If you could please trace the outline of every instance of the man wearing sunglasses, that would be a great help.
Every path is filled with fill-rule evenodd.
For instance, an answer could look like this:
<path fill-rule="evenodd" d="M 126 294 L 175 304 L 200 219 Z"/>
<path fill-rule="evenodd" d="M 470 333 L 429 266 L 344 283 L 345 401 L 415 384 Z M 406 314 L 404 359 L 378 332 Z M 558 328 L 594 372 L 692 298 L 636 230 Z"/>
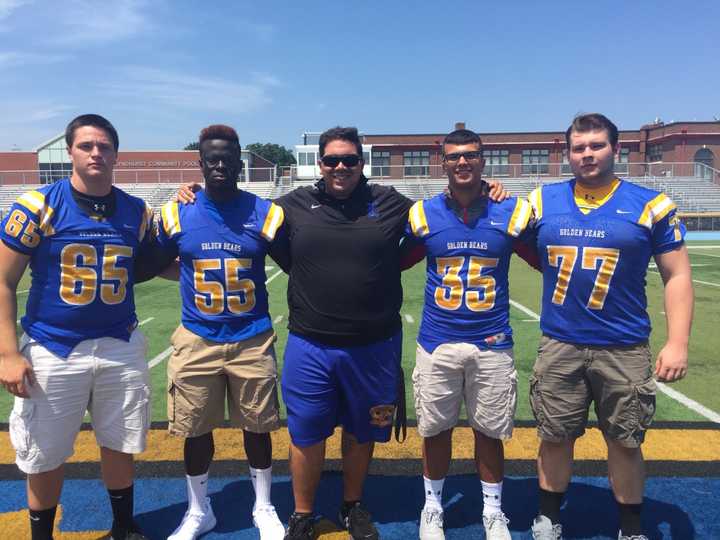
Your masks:
<path fill-rule="evenodd" d="M 481 178 L 484 163 L 480 137 L 472 131 L 461 129 L 450 133 L 443 142 L 443 168 L 449 179 L 449 192 L 414 204 L 410 211 L 408 233 L 410 239 L 423 245 L 427 254 L 427 277 L 423 315 L 419 333 L 413 381 L 418 431 L 423 438 L 423 462 L 426 502 L 421 514 L 419 535 L 421 540 L 444 540 L 443 524 L 442 491 L 451 460 L 451 437 L 464 399 L 469 423 L 474 432 L 476 465 L 483 492 L 483 522 L 487 539 L 510 540 L 510 535 L 501 505 L 504 458 L 502 441 L 511 438 L 516 404 L 517 373 L 514 366 L 512 331 L 509 322 L 509 298 L 508 279 L 509 263 L 517 238 L 525 238 L 532 207 L 522 199 L 510 198 L 498 203 L 488 198 L 487 185 Z"/>
<path fill-rule="evenodd" d="M 313 539 L 313 511 L 315 495 L 323 468 L 326 439 L 332 435 L 337 425 L 342 425 L 343 495 L 340 519 L 353 538 L 373 539 L 379 536 L 369 513 L 359 505 L 375 442 L 388 442 L 397 400 L 405 398 L 398 391 L 401 374 L 401 324 L 400 243 L 411 202 L 392 188 L 368 184 L 363 174 L 362 146 L 356 128 L 337 128 L 323 132 L 319 142 L 321 180 L 314 187 L 297 189 L 275 201 L 284 209 L 290 261 L 288 295 L 290 332 L 284 358 L 282 390 L 288 413 L 288 428 L 291 439 L 291 469 L 296 510 L 290 518 L 286 539 Z"/>

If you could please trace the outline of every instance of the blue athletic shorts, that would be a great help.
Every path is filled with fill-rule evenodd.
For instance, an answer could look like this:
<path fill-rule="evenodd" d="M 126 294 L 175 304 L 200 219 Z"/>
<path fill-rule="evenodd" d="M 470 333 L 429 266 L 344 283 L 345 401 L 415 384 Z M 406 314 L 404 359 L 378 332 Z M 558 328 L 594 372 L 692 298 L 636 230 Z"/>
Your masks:
<path fill-rule="evenodd" d="M 290 333 L 286 345 L 282 378 L 282 395 L 287 408 L 288 430 L 294 445 L 304 447 L 318 443 L 332 435 L 336 426 L 341 425 L 361 443 L 372 441 L 387 442 L 390 437 L 392 425 L 392 415 L 398 396 L 401 368 L 401 332 L 392 337 L 369 345 L 341 348 L 327 345 Z"/>

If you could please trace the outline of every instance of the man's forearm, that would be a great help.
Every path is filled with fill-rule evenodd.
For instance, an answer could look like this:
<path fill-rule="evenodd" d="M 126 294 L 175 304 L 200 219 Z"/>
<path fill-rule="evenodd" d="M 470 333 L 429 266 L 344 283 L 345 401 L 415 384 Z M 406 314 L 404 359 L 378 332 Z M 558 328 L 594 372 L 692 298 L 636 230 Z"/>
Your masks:
<path fill-rule="evenodd" d="M 17 344 L 16 319 L 17 317 L 17 306 L 16 291 L 11 289 L 5 284 L 0 283 L 0 359 L 5 355 L 9 353 L 14 353 L 18 351 Z"/>
<path fill-rule="evenodd" d="M 671 276 L 665 284 L 664 301 L 667 324 L 667 341 L 675 344 L 687 346 L 689 339 L 694 307 L 694 298 L 691 277 L 683 273 Z"/>

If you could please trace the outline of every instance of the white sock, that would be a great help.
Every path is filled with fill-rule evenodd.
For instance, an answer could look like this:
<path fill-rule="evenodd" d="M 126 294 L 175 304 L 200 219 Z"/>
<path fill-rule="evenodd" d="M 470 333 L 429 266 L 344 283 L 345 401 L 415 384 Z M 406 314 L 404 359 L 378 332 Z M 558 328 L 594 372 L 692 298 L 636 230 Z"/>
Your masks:
<path fill-rule="evenodd" d="M 254 503 L 253 510 L 259 507 L 272 505 L 271 500 L 272 466 L 265 469 L 256 469 L 250 466 L 249 469 L 251 481 L 254 489 L 256 498 Z"/>
<path fill-rule="evenodd" d="M 442 492 L 445 478 L 438 480 L 432 480 L 424 476 L 423 476 L 425 491 L 425 508 L 427 509 L 431 508 L 442 511 Z"/>
<path fill-rule="evenodd" d="M 187 483 L 188 506 L 190 513 L 206 513 L 207 482 L 208 480 L 208 473 L 195 476 L 186 475 Z"/>
<path fill-rule="evenodd" d="M 502 481 L 498 483 L 488 483 L 481 481 L 483 496 L 483 500 L 484 504 L 483 509 L 483 516 L 489 516 L 501 512 L 502 490 Z"/>

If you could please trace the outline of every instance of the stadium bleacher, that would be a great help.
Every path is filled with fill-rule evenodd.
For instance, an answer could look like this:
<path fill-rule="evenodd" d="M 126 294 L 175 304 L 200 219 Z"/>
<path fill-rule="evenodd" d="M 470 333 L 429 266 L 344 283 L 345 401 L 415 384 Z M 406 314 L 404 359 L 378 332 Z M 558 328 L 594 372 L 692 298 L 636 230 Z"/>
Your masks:
<path fill-rule="evenodd" d="M 677 204 L 680 211 L 690 213 L 720 212 L 720 186 L 707 179 L 690 176 L 639 176 L 626 179 L 654 190 L 663 191 Z M 413 200 L 418 200 L 431 197 L 443 191 L 447 185 L 446 178 L 414 178 L 412 179 L 371 179 L 372 182 L 393 186 L 402 194 Z M 143 183 L 115 184 L 120 188 L 133 195 L 143 199 L 155 209 L 172 198 L 182 183 Z M 259 182 L 241 183 L 241 188 L 265 198 L 276 198 L 297 187 L 314 184 L 313 180 L 297 180 L 277 183 L 271 182 Z M 515 178 L 504 177 L 498 178 L 509 192 L 518 196 L 526 196 L 538 185 L 560 181 L 558 179 L 542 177 L 525 177 Z M 0 185 L 0 215 L 3 215 L 16 199 L 24 192 L 41 187 L 40 185 Z"/>

